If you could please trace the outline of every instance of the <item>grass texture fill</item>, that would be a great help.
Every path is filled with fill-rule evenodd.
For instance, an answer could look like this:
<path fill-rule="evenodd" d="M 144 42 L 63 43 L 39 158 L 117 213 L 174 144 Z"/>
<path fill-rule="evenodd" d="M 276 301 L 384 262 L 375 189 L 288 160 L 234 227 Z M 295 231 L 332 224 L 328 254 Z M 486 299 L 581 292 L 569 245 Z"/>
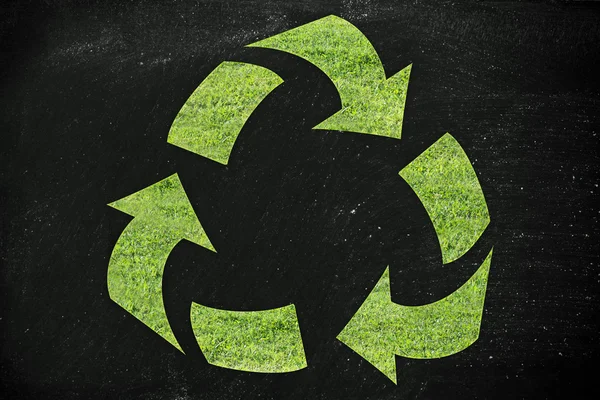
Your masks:
<path fill-rule="evenodd" d="M 295 306 L 293 305 L 271 310 L 241 312 L 216 309 L 193 303 L 191 310 L 191 321 L 194 333 L 201 349 L 207 360 L 210 364 L 233 369 L 256 372 L 291 372 L 307 367 Z"/>
<path fill-rule="evenodd" d="M 232 148 L 243 126 L 254 110 L 267 95 L 284 81 L 276 74 L 265 68 L 251 64 L 238 62 L 223 62 L 213 70 L 192 94 L 185 103 L 174 120 L 168 136 L 168 142 L 175 145 L 225 165 L 228 163 Z"/>
<path fill-rule="evenodd" d="M 466 154 L 458 142 L 450 134 L 446 134 L 402 170 L 400 174 L 409 184 L 418 196 L 426 209 L 433 223 L 441 248 L 444 263 L 449 263 L 461 257 L 473 246 L 490 222 L 487 205 L 476 174 Z"/>
<path fill-rule="evenodd" d="M 165 312 L 162 293 L 162 280 L 165 264 L 171 251 L 181 239 L 186 239 L 214 251 L 214 249 L 196 216 L 177 175 L 177 173 L 149 187 L 110 204 L 113 208 L 134 216 L 119 238 L 113 250 L 109 263 L 107 279 L 110 298 L 176 347 L 183 352 L 173 334 Z"/>
<path fill-rule="evenodd" d="M 334 16 L 329 16 L 249 45 L 251 47 L 263 47 L 287 52 L 305 59 L 321 69 L 331 80 L 338 90 L 342 105 L 341 110 L 316 126 L 315 129 L 349 131 L 390 137 L 399 139 L 401 135 L 403 116 L 411 65 L 386 80 L 386 76 L 381 60 L 370 42 L 356 27 L 344 19 Z"/>
<path fill-rule="evenodd" d="M 366 300 L 342 332 L 338 335 L 338 339 L 350 347 L 396 383 L 396 373 L 395 354 L 410 358 L 426 359 L 446 357 L 463 350 L 478 339 L 492 252 L 488 256 L 475 274 L 461 287 L 445 298 L 433 303 L 420 306 L 403 306 L 392 302 L 388 267 Z"/>
<path fill-rule="evenodd" d="M 180 350 L 165 313 L 162 297 L 162 276 L 168 254 L 184 238 L 214 251 L 176 174 L 151 186 L 109 205 L 134 217 L 117 242 L 109 262 L 108 287 L 112 299 Z M 400 138 L 410 67 L 405 68 L 387 80 L 382 64 L 372 45 L 356 27 L 341 18 L 330 16 L 250 45 L 285 51 L 306 59 L 327 73 L 339 92 L 343 109 L 314 128 L 349 131 Z M 438 302 L 416 307 L 407 307 L 393 303 L 390 298 L 388 269 L 367 299 L 338 337 L 396 383 L 395 355 L 416 358 L 436 358 L 453 354 L 469 346 L 478 336 L 491 256 L 491 251 L 477 273 L 456 292 Z M 186 102 L 172 124 L 168 142 L 220 163 L 227 164 L 235 141 L 247 119 L 264 98 L 283 81 L 276 74 L 262 67 L 245 63 L 223 62 L 205 79 Z M 478 239 L 489 223 L 488 209 L 477 177 L 464 151 L 451 135 L 446 134 L 399 173 L 409 184 L 422 202 L 432 221 L 440 243 L 444 263 L 452 262 L 467 252 Z M 307 366 L 294 305 L 272 310 L 244 312 L 214 309 L 193 303 L 191 309 L 191 319 L 195 336 L 209 363 L 227 368 L 257 372 L 290 372 Z"/>

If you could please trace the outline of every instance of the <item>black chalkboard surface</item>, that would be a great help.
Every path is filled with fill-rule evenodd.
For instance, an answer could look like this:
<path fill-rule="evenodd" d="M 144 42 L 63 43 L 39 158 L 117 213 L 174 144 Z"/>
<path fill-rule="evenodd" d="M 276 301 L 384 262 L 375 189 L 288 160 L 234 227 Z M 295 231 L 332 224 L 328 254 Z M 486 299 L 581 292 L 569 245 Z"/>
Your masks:
<path fill-rule="evenodd" d="M 593 2 L 528 2 L 316 1 L 300 2 L 250 1 L 104 2 L 100 5 L 82 1 L 10 2 L 2 6 L 2 107 L 0 193 L 2 261 L 2 317 L 1 390 L 5 399 L 445 399 L 576 398 L 579 394 L 599 392 L 592 371 L 598 355 L 599 264 L 598 233 L 600 93 L 596 69 L 600 62 L 600 4 Z M 405 305 L 426 304 L 446 296 L 471 276 L 492 245 L 494 249 L 479 340 L 462 352 L 445 358 L 424 360 L 397 357 L 397 386 L 335 337 L 365 299 L 387 265 L 397 263 L 392 273 L 392 298 Z M 183 240 L 168 257 L 163 284 L 165 308 L 184 355 L 110 300 L 107 289 L 107 267 L 115 242 L 131 218 L 106 205 L 177 172 L 217 254 Z M 367 135 L 310 129 L 341 108 L 336 88 L 316 66 L 289 54 L 243 46 L 331 14 L 340 16 L 358 27 L 376 48 L 388 77 L 412 63 L 401 141 Z M 440 247 L 423 207 L 397 172 L 447 132 L 451 132 L 468 154 L 485 194 L 492 223 L 463 262 L 440 268 Z M 251 310 L 296 304 L 309 367 L 293 373 L 261 374 L 225 369 L 208 364 L 194 340 L 189 321 L 190 301 L 224 309 Z M 187 98 L 213 69 L 225 59 L 258 64 L 277 72 L 285 81 L 256 110 L 243 129 L 226 167 L 166 143 L 170 126 Z"/>

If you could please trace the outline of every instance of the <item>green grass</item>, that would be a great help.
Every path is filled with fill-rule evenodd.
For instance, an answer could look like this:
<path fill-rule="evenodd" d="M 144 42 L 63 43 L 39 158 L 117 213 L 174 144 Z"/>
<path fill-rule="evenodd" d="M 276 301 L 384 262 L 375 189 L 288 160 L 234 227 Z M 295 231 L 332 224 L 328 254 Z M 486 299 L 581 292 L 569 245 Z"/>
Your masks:
<path fill-rule="evenodd" d="M 287 372 L 299 370 L 307 366 L 300 330 L 294 305 L 271 310 L 243 312 L 220 310 L 193 303 L 191 310 L 191 321 L 195 336 L 207 360 L 211 364 L 228 368 L 256 372 Z"/>
<path fill-rule="evenodd" d="M 212 247 L 197 218 L 178 179 L 171 177 L 110 205 L 135 217 L 125 229 L 114 249 L 109 266 L 108 282 L 111 298 L 175 346 L 181 350 L 170 328 L 162 301 L 162 274 L 167 257 L 179 240 L 186 239 L 208 248 Z M 369 42 L 355 27 L 336 17 L 329 17 L 252 45 L 287 51 L 307 59 L 323 70 L 332 79 L 340 94 L 343 109 L 316 128 L 343 130 L 400 138 L 410 66 L 387 80 L 378 56 Z M 338 337 L 395 381 L 395 354 L 416 358 L 435 358 L 451 354 L 469 345 L 478 335 L 483 296 L 487 282 L 488 258 L 480 270 L 461 290 L 438 302 L 418 307 L 406 307 L 392 303 L 389 296 L 389 279 L 378 282 L 371 295 Z M 218 66 L 200 85 L 185 103 L 172 125 L 167 141 L 223 164 L 227 164 L 235 140 L 249 116 L 268 93 L 281 83 L 281 79 L 271 71 L 250 64 L 226 62 Z M 195 304 L 191 308 L 192 324 L 197 340 L 207 359 L 212 364 L 239 370 L 261 372 L 284 372 L 305 368 L 306 362 L 294 306 L 253 312 L 219 310 Z M 447 134 L 400 172 L 421 200 L 431 219 L 440 242 L 444 264 L 457 259 L 475 243 L 489 222 L 487 206 L 476 175 L 464 151 L 451 135 Z"/>
<path fill-rule="evenodd" d="M 409 184 L 418 196 L 426 209 L 432 221 L 440 243 L 444 263 L 449 263 L 459 258 L 469 250 L 481 235 L 490 221 L 486 201 L 477 177 L 467 156 L 462 148 L 450 134 L 446 134 L 403 169 L 400 174 Z"/>
<path fill-rule="evenodd" d="M 187 100 L 174 120 L 168 136 L 168 142 L 195 153 L 226 165 L 237 137 L 243 126 L 254 110 L 267 95 L 283 81 L 277 74 L 265 68 L 250 64 L 238 62 L 223 62 L 209 74 Z"/>
<path fill-rule="evenodd" d="M 214 249 L 196 216 L 179 179 L 176 174 L 149 187 L 110 204 L 112 207 L 135 217 L 125 229 L 114 247 L 109 263 L 107 278 L 107 283 L 110 297 L 125 309 L 180 350 L 182 351 L 170 327 L 163 304 L 162 281 L 165 263 L 171 251 L 181 239 L 186 239 L 214 251 Z"/>
<path fill-rule="evenodd" d="M 249 45 L 251 47 L 261 47 L 279 50 L 293 54 L 305 59 L 319 68 L 329 77 L 336 87 L 340 96 L 342 107 L 340 111 L 316 126 L 315 129 L 338 130 L 400 138 L 406 97 L 411 66 L 407 67 L 387 80 L 381 60 L 370 42 L 355 26 L 337 16 L 329 16 L 321 19 Z"/>
<path fill-rule="evenodd" d="M 440 358 L 454 354 L 468 347 L 478 338 L 492 253 L 491 251 L 478 270 L 464 285 L 448 296 L 436 302 L 421 306 L 403 306 L 392 302 L 390 289 L 389 268 L 385 272 L 364 303 L 337 338 L 363 357 L 392 380 L 396 382 L 395 354 L 409 358 L 423 359 Z"/>
<path fill-rule="evenodd" d="M 168 321 L 163 302 L 162 283 L 165 264 L 170 253 L 180 240 L 186 239 L 214 251 L 213 247 L 197 218 L 177 174 L 110 204 L 114 208 L 135 217 L 124 230 L 113 250 L 109 264 L 107 280 L 110 298 L 181 351 L 183 351 L 176 339 Z M 242 312 L 219 310 L 195 304 L 191 307 L 191 319 L 194 332 L 207 360 L 212 364 L 235 369 L 258 372 L 288 372 L 306 367 L 306 361 L 294 305 L 277 309 L 251 312 Z"/>

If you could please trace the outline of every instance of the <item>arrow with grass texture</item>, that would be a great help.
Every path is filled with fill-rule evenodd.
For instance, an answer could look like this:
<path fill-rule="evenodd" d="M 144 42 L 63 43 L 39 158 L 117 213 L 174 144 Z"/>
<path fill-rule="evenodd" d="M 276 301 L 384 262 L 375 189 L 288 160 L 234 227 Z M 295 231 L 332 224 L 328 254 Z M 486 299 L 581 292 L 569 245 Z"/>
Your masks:
<path fill-rule="evenodd" d="M 165 264 L 170 253 L 178 242 L 185 239 L 211 250 L 215 251 L 198 219 L 178 177 L 175 174 L 159 182 L 108 205 L 135 217 L 124 230 L 115 246 L 109 263 L 107 281 L 110 298 L 178 349 L 183 352 L 170 326 L 163 303 L 162 283 Z M 306 368 L 306 359 L 294 304 L 271 310 L 249 311 L 222 310 L 192 303 L 191 320 L 194 333 L 203 353 L 210 364 L 232 369 L 256 372 L 288 372 Z"/>
<path fill-rule="evenodd" d="M 323 71 L 333 82 L 339 93 L 342 105 L 341 110 L 319 124 L 313 129 L 338 130 L 377 135 L 400 139 L 401 135 L 403 116 L 411 65 L 387 79 L 382 63 L 373 46 L 358 28 L 342 18 L 331 15 L 247 46 L 273 49 L 290 53 L 309 61 Z"/>
<path fill-rule="evenodd" d="M 121 234 L 113 250 L 108 267 L 107 280 L 110 298 L 178 349 L 183 352 L 174 335 L 169 323 L 163 303 L 162 286 L 164 267 L 170 253 L 178 242 L 185 239 L 211 250 L 215 251 L 193 210 L 177 174 L 175 174 L 151 186 L 110 204 L 110 206 L 134 217 Z"/>
<path fill-rule="evenodd" d="M 455 354 L 467 348 L 478 338 L 492 254 L 491 250 L 480 268 L 464 285 L 442 300 L 421 306 L 402 306 L 391 301 L 389 273 L 387 268 L 371 293 L 337 338 L 350 347 L 396 383 L 395 355 L 411 358 L 433 359 Z M 466 154 L 458 142 L 448 132 L 398 173 L 409 184 L 421 201 L 431 219 L 439 240 L 444 264 L 454 261 L 466 253 L 476 242 L 491 221 L 484 196 L 476 174 Z"/>
<path fill-rule="evenodd" d="M 395 355 L 411 358 L 422 359 L 440 358 L 460 352 L 476 341 L 479 335 L 492 251 L 488 255 L 476 273 L 461 287 L 445 298 L 433 303 L 420 306 L 405 306 L 395 303 L 391 300 L 389 268 L 386 269 L 379 281 L 360 308 L 337 338 L 373 365 L 395 383 L 397 384 Z"/>

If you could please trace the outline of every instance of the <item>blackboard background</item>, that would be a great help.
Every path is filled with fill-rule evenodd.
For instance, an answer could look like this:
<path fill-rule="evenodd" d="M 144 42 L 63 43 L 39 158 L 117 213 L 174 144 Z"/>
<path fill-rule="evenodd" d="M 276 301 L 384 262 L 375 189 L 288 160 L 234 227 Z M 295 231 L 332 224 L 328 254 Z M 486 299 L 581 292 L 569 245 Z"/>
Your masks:
<path fill-rule="evenodd" d="M 599 391 L 592 372 L 598 352 L 599 263 L 598 234 L 598 132 L 600 125 L 600 88 L 596 78 L 600 57 L 600 7 L 593 3 L 358 1 L 258 2 L 106 2 L 99 6 L 81 1 L 12 2 L 2 6 L 2 167 L 1 172 L 2 326 L 1 387 L 6 398 L 228 399 L 564 398 L 574 397 L 586 390 Z M 437 360 L 398 360 L 397 387 L 335 338 L 387 265 L 391 265 L 394 301 L 415 305 L 445 296 L 472 273 L 492 244 L 495 248 L 480 338 L 473 346 L 454 356 Z M 354 23 L 373 42 L 389 75 L 413 62 L 402 140 L 397 142 L 364 135 L 309 130 L 340 106 L 333 85 L 309 63 L 267 50 L 243 49 L 243 45 L 333 13 Z M 219 255 L 215 255 L 183 241 L 170 256 L 165 275 L 165 302 L 175 331 L 188 355 L 183 355 L 107 298 L 106 269 L 112 248 L 129 217 L 105 205 L 178 171 L 188 194 Z M 433 230 L 414 196 L 396 172 L 444 133 L 451 132 L 468 152 L 484 188 L 493 223 L 476 247 L 460 263 L 442 268 Z M 239 311 L 297 303 L 310 367 L 297 373 L 264 375 L 227 370 L 208 365 L 195 345 L 186 315 L 190 300 Z M 286 80 L 258 109 L 241 134 L 227 169 L 165 143 L 170 124 L 184 101 L 208 73 L 223 60 L 247 61 L 270 67 Z"/>

